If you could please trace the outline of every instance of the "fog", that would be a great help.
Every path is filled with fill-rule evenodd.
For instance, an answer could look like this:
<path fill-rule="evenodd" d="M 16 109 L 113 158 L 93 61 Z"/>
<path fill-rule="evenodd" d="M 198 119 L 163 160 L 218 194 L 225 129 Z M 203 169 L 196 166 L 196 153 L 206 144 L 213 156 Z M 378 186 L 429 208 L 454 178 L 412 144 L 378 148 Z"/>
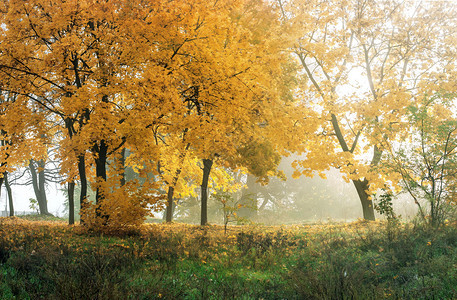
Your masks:
<path fill-rule="evenodd" d="M 341 173 L 335 169 L 326 172 L 326 180 L 316 176 L 312 178 L 303 176 L 297 179 L 292 178 L 293 169 L 290 164 L 298 157 L 291 157 L 283 158 L 279 169 L 285 173 L 287 180 L 283 180 L 276 178 L 271 178 L 269 184 L 263 186 L 251 178 L 244 178 L 243 183 L 247 186 L 243 190 L 232 195 L 234 203 L 243 203 L 240 198 L 247 196 L 254 201 L 257 210 L 240 208 L 237 213 L 242 221 L 269 225 L 310 223 L 319 222 L 350 222 L 363 217 L 361 204 L 353 184 L 345 182 Z M 190 223 L 199 223 L 200 209 L 198 199 L 180 200 L 174 214 L 175 220 Z M 405 219 L 409 219 L 417 215 L 417 207 L 407 194 L 399 194 L 393 201 L 394 212 Z M 221 204 L 214 200 L 214 190 L 209 201 L 208 212 L 210 223 L 223 223 L 223 210 Z M 381 219 L 385 217 L 376 213 L 376 217 Z"/>
<path fill-rule="evenodd" d="M 279 169 L 285 173 L 287 181 L 272 177 L 266 186 L 255 182 L 255 178 L 244 176 L 242 180 L 246 187 L 232 195 L 235 202 L 242 203 L 241 198 L 248 198 L 252 207 L 256 206 L 257 210 L 243 207 L 236 211 L 237 216 L 230 224 L 250 222 L 269 225 L 280 224 L 294 224 L 320 222 L 350 222 L 362 217 L 362 208 L 356 191 L 352 183 L 345 182 L 341 173 L 335 169 L 326 172 L 326 180 L 317 176 L 310 178 L 303 176 L 297 179 L 292 178 L 293 169 L 290 164 L 297 158 L 293 156 L 282 159 Z M 200 203 L 198 198 L 189 198 L 187 199 L 177 199 L 178 205 L 174 212 L 174 221 L 183 222 L 198 224 L 200 220 Z M 17 181 L 12 187 L 14 203 L 16 214 L 32 213 L 29 198 L 35 198 L 32 185 L 21 185 L 21 181 Z M 47 187 L 48 204 L 49 212 L 56 216 L 65 217 L 67 213 L 65 203 L 66 195 L 61 184 L 51 183 Z M 400 194 L 394 199 L 393 204 L 395 213 L 405 219 L 413 218 L 417 214 L 417 209 L 414 203 L 407 194 Z M 223 223 L 224 218 L 221 203 L 216 201 L 214 195 L 216 191 L 211 190 L 208 209 L 209 223 Z M 1 215 L 5 215 L 8 210 L 6 190 L 3 186 L 0 198 L 0 207 Z M 161 222 L 163 212 L 155 213 L 155 222 Z M 376 214 L 376 218 L 383 218 L 383 216 Z"/>
<path fill-rule="evenodd" d="M 33 213 L 34 211 L 30 207 L 30 199 L 36 198 L 33 189 L 32 185 L 24 185 L 16 183 L 12 185 L 13 202 L 15 211 L 17 215 L 24 214 Z M 62 190 L 64 187 L 57 183 L 51 183 L 47 185 L 46 189 L 48 201 L 48 209 L 50 213 L 56 216 L 63 217 L 68 213 L 65 210 L 64 201 L 66 197 L 64 192 Z M 5 188 L 3 184 L 1 191 L 0 198 L 0 215 L 9 215 L 4 212 L 9 211 L 7 195 Z"/>

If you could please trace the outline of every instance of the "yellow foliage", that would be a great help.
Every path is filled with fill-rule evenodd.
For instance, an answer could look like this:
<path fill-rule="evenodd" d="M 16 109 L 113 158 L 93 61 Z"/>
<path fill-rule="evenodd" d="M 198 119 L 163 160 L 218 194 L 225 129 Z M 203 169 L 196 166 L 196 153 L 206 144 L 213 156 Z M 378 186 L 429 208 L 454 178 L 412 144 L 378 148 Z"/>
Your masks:
<path fill-rule="evenodd" d="M 283 19 L 294 32 L 296 39 L 293 50 L 304 75 L 302 85 L 308 89 L 303 95 L 302 105 L 314 111 L 319 124 L 313 133 L 307 135 L 304 161 L 297 162 L 295 176 L 301 174 L 310 176 L 334 166 L 344 173 L 346 180 L 368 180 L 368 194 L 385 185 L 397 186 L 400 175 L 379 165 L 389 143 L 403 140 L 408 134 L 408 127 L 404 117 L 408 108 L 422 94 L 430 94 L 445 86 L 449 91 L 456 91 L 449 74 L 455 67 L 451 56 L 456 54 L 455 43 L 446 37 L 456 37 L 456 6 L 450 3 L 439 5 L 418 5 L 413 1 L 349 1 L 345 0 L 299 1 L 281 1 L 284 12 Z M 437 106 L 433 112 L 437 118 L 444 118 L 451 113 Z M 432 45 L 441 45 L 443 51 L 434 51 Z M 431 72 L 435 67 L 446 72 Z"/>
<path fill-rule="evenodd" d="M 98 204 L 86 202 L 81 210 L 81 217 L 86 227 L 92 230 L 107 232 L 127 232 L 133 230 L 144 223 L 146 216 L 153 216 L 152 211 L 158 211 L 163 209 L 164 196 L 156 193 L 157 184 L 146 184 L 140 185 L 136 180 L 127 182 L 124 186 L 113 188 L 115 183 L 99 182 L 97 187 L 103 194 L 103 200 Z"/>

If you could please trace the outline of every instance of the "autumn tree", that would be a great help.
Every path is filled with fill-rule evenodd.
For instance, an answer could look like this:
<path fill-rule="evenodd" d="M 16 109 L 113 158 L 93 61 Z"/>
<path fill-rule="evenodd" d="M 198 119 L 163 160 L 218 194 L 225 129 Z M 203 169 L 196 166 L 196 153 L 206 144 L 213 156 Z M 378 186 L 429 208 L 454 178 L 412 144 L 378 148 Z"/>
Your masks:
<path fill-rule="evenodd" d="M 192 83 L 193 89 L 188 92 L 188 100 L 196 115 L 202 116 L 203 123 L 194 123 L 190 126 L 189 135 L 198 138 L 190 144 L 197 156 L 202 158 L 201 205 L 201 224 L 207 224 L 207 209 L 208 183 L 212 168 L 215 163 L 235 169 L 242 166 L 255 176 L 263 178 L 274 175 L 279 161 L 279 152 L 293 149 L 291 141 L 297 137 L 284 135 L 285 131 L 293 126 L 298 114 L 292 97 L 294 69 L 287 65 L 287 35 L 281 35 L 281 28 L 277 22 L 278 16 L 272 6 L 262 2 L 246 1 L 241 8 L 234 9 L 228 20 L 227 31 L 234 32 L 228 36 L 222 36 L 214 48 L 221 54 L 215 62 L 213 56 L 198 60 L 207 63 L 198 66 L 200 73 L 203 68 L 207 68 L 209 73 L 213 65 L 227 65 L 226 70 L 236 69 L 225 74 L 218 71 L 210 82 L 205 81 L 206 76 L 198 76 Z M 282 134 L 279 140 L 277 134 Z"/>
<path fill-rule="evenodd" d="M 32 158 L 28 162 L 27 168 L 30 176 L 28 181 L 25 183 L 32 186 L 39 208 L 40 214 L 45 215 L 50 215 L 48 208 L 48 202 L 46 192 L 47 187 L 51 183 L 59 183 L 63 181 L 63 180 L 60 174 L 60 170 L 57 162 L 52 160 L 54 158 L 56 149 L 47 149 L 47 155 L 40 158 L 41 159 L 36 160 Z"/>
<path fill-rule="evenodd" d="M 180 107 L 182 115 L 179 124 L 167 121 L 172 116 L 164 116 L 150 127 L 152 133 L 168 151 L 170 158 L 161 157 L 162 176 L 168 184 L 169 208 L 171 204 L 171 198 L 176 181 L 181 172 L 182 159 L 186 156 L 200 158 L 202 168 L 201 182 L 202 200 L 202 224 L 206 224 L 207 188 L 211 170 L 214 164 L 233 168 L 244 166 L 255 171 L 257 176 L 267 176 L 268 171 L 273 171 L 278 161 L 278 151 L 283 151 L 286 145 L 297 145 L 289 141 L 297 136 L 288 136 L 283 134 L 286 128 L 290 128 L 298 116 L 298 108 L 294 106 L 291 88 L 295 69 L 287 64 L 286 41 L 281 33 L 277 21 L 278 15 L 269 4 L 256 1 L 230 1 L 218 2 L 216 6 L 208 3 L 200 3 L 195 5 L 196 14 L 187 14 L 179 24 L 188 37 L 173 46 L 176 50 L 173 55 L 181 67 L 173 71 L 175 76 L 182 76 L 177 87 L 178 95 L 182 103 Z M 135 155 L 134 159 L 147 159 L 148 155 L 138 155 L 139 149 L 133 151 Z M 248 156 L 254 153 L 263 154 L 255 156 L 256 161 Z M 137 164 L 144 165 L 149 162 L 145 161 Z M 148 160 L 154 162 L 156 157 Z"/>
<path fill-rule="evenodd" d="M 96 190 L 98 206 L 113 191 L 108 185 L 118 185 L 114 181 L 108 182 L 107 160 L 121 152 L 128 141 L 139 147 L 140 136 L 160 118 L 173 112 L 173 105 L 163 106 L 165 99 L 170 100 L 166 91 L 175 89 L 178 84 L 167 76 L 171 70 L 174 50 L 171 46 L 176 26 L 166 26 L 178 21 L 175 14 L 184 3 L 168 3 L 174 10 L 163 10 L 159 2 L 110 1 L 101 3 L 89 1 L 7 1 L 2 8 L 1 22 L 3 26 L 1 33 L 2 50 L 0 54 L 0 69 L 5 76 L 1 84 L 6 90 L 17 94 L 24 107 L 31 101 L 55 118 L 62 128 L 61 155 L 64 170 L 70 179 L 77 170 L 81 184 L 81 200 L 83 205 L 87 192 L 87 180 L 91 179 Z M 140 147 L 147 148 L 147 138 Z M 147 201 L 155 201 L 153 196 Z"/>
<path fill-rule="evenodd" d="M 30 172 L 32 180 L 32 184 L 39 207 L 40 214 L 48 215 L 49 214 L 48 210 L 46 193 L 45 186 L 45 172 L 44 168 L 45 168 L 44 160 L 39 160 L 38 162 L 34 162 L 34 160 L 30 160 L 29 167 Z"/>
<path fill-rule="evenodd" d="M 70 183 L 79 178 L 81 189 L 80 202 L 84 210 L 87 205 L 86 219 L 94 216 L 100 224 L 141 222 L 148 210 L 163 198 L 159 191 L 157 163 L 166 144 L 155 143 L 157 137 L 170 141 L 177 139 L 187 131 L 181 152 L 190 146 L 194 157 L 208 161 L 217 156 L 228 158 L 237 156 L 237 150 L 253 140 L 272 142 L 274 150 L 283 149 L 282 140 L 275 140 L 280 132 L 294 122 L 293 114 L 298 109 L 291 103 L 283 100 L 292 94 L 284 84 L 287 80 L 283 74 L 294 72 L 284 62 L 285 36 L 275 24 L 278 15 L 267 2 L 238 0 L 209 3 L 204 1 L 140 1 L 112 0 L 108 1 L 11 0 L 1 3 L 0 54 L 0 88 L 17 96 L 15 104 L 6 115 L 4 125 L 13 128 L 18 135 L 28 138 L 25 128 L 14 128 L 15 117 L 22 111 L 38 116 L 43 120 L 53 120 L 58 127 L 62 171 Z M 138 169 L 141 180 L 126 181 L 122 179 L 125 165 Z M 96 206 L 85 202 L 89 181 L 96 190 Z M 178 167 L 172 166 L 169 187 L 175 185 Z M 48 130 L 44 124 L 39 123 L 38 131 Z M 124 161 L 125 148 L 132 154 Z M 39 108 L 30 111 L 30 106 Z"/>
<path fill-rule="evenodd" d="M 379 170 L 378 166 L 384 150 L 379 142 L 379 135 L 395 141 L 399 132 L 408 128 L 398 128 L 398 122 L 401 118 L 402 109 L 412 102 L 420 83 L 429 80 L 434 68 L 440 68 L 451 61 L 443 56 L 448 46 L 447 41 L 452 30 L 448 25 L 455 21 L 455 8 L 451 3 L 427 4 L 411 1 L 339 1 L 335 0 L 321 1 L 277 1 L 282 10 L 284 23 L 297 33 L 297 40 L 293 49 L 304 76 L 303 84 L 309 88 L 303 96 L 303 105 L 313 108 L 319 116 L 320 127 L 307 143 L 306 159 L 295 163 L 300 174 L 309 175 L 333 167 L 340 169 L 355 186 L 361 202 L 364 219 L 375 220 L 371 193 L 389 181 L 389 175 Z"/>
<path fill-rule="evenodd" d="M 14 216 L 15 212 L 14 207 L 14 203 L 12 194 L 12 190 L 11 185 L 9 179 L 8 172 L 5 172 L 3 175 L 5 187 L 7 192 L 8 203 L 9 211 L 9 216 Z"/>
<path fill-rule="evenodd" d="M 32 105 L 22 108 L 22 104 L 17 102 L 17 94 L 6 91 L 0 93 L 0 133 L 1 131 L 0 146 L 2 159 L 0 165 L 1 172 L 0 179 L 0 188 L 4 183 L 6 188 L 10 210 L 10 216 L 14 216 L 14 208 L 11 185 L 15 178 L 11 179 L 8 175 L 20 167 L 24 167 L 28 160 L 35 158 L 39 159 L 45 156 L 46 148 L 42 135 L 41 126 L 43 121 L 43 115 L 36 112 L 36 108 Z"/>
<path fill-rule="evenodd" d="M 267 166 L 260 172 L 261 166 L 257 168 L 256 176 L 267 176 L 267 172 L 275 169 L 278 161 L 276 152 L 284 146 L 291 139 L 276 140 L 275 132 L 280 132 L 293 124 L 295 111 L 293 106 L 290 87 L 295 70 L 288 65 L 286 59 L 278 59 L 287 55 L 284 51 L 285 41 L 274 27 L 270 20 L 277 20 L 277 16 L 266 3 L 251 1 L 219 2 L 217 6 L 203 4 L 196 16 L 189 15 L 189 23 L 182 22 L 185 30 L 191 37 L 178 46 L 176 56 L 183 60 L 181 72 L 186 72 L 181 82 L 182 89 L 180 94 L 185 110 L 181 122 L 181 131 L 176 130 L 161 132 L 164 127 L 171 127 L 162 120 L 156 125 L 154 133 L 168 149 L 176 149 L 169 152 L 177 163 L 161 166 L 168 171 L 168 208 L 172 205 L 173 191 L 182 170 L 183 161 L 186 156 L 200 158 L 202 170 L 200 190 L 202 194 L 201 224 L 207 224 L 207 206 L 208 184 L 212 167 L 216 164 L 233 168 L 250 165 Z M 262 157 L 258 156 L 255 164 L 246 157 L 246 148 L 254 148 L 255 143 L 265 148 L 268 143 L 273 144 Z M 261 34 L 267 32 L 268 21 L 271 32 L 263 36 L 264 40 L 257 39 Z M 204 19 L 199 16 L 202 11 L 206 12 Z M 172 218 L 168 209 L 168 221 Z M 273 159 L 267 156 L 272 155 Z"/>

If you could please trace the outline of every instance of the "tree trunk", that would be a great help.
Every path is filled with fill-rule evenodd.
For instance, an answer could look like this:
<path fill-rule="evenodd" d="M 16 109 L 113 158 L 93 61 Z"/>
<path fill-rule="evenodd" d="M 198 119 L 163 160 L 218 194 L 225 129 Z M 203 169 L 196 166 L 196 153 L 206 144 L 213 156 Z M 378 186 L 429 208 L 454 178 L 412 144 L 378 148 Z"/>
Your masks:
<path fill-rule="evenodd" d="M 4 174 L 4 181 L 7 192 L 8 200 L 10 211 L 9 216 L 14 216 L 14 208 L 13 201 L 12 190 L 8 180 L 8 174 L 6 171 Z M 1 189 L 1 185 L 0 187 Z"/>
<path fill-rule="evenodd" d="M 97 148 L 96 153 L 94 153 L 96 157 L 95 161 L 96 165 L 96 174 L 97 182 L 101 182 L 101 181 L 105 182 L 107 178 L 106 164 L 107 160 L 107 155 L 108 147 L 103 139 L 102 141 L 101 139 L 100 144 Z M 96 195 L 96 204 L 100 204 L 104 197 L 99 185 L 97 186 Z"/>
<path fill-rule="evenodd" d="M 168 223 L 172 222 L 173 213 L 174 209 L 174 200 L 173 202 L 174 187 L 170 186 L 168 188 L 167 199 L 166 218 L 166 222 Z"/>
<path fill-rule="evenodd" d="M 119 162 L 122 169 L 121 170 L 121 174 L 120 185 L 123 186 L 124 186 L 126 182 L 125 165 L 125 160 L 126 148 L 123 148 L 121 152 L 121 157 Z"/>
<path fill-rule="evenodd" d="M 166 222 L 169 223 L 172 221 L 174 209 L 175 209 L 175 205 L 173 199 L 174 194 L 174 190 L 179 178 L 179 176 L 182 170 L 180 167 L 179 169 L 177 169 L 171 185 L 169 185 L 168 190 L 167 197 L 166 218 Z M 183 160 L 184 155 L 181 159 Z M 181 167 L 183 162 L 182 160 L 181 165 Z"/>
<path fill-rule="evenodd" d="M 1 177 L 0 178 L 0 195 L 1 193 L 1 188 L 4 182 L 5 178 L 6 176 L 7 178 L 7 171 L 4 171 L 3 175 L 5 176 Z M 10 156 L 9 155 L 8 151 L 6 154 L 6 158 L 3 162 L 0 163 L 0 166 L 2 169 L 7 167 L 7 163 L 6 159 Z M 1 140 L 0 143 L 2 147 L 3 147 L 11 145 L 11 142 L 8 142 L 4 140 Z M 7 134 L 5 130 L 1 129 L 0 132 L 0 133 L 2 136 L 6 136 Z M 8 149 L 8 147 L 5 148 Z M 10 210 L 11 212 L 11 209 Z"/>
<path fill-rule="evenodd" d="M 374 210 L 374 206 L 373 205 L 372 200 L 369 199 L 368 188 L 368 181 L 366 180 L 360 181 L 362 180 L 353 180 L 353 183 L 357 191 L 360 200 L 362 205 L 363 212 L 363 216 L 365 220 L 375 220 Z"/>
<path fill-rule="evenodd" d="M 38 174 L 33 160 L 30 160 L 29 167 L 32 179 L 32 183 L 37 202 L 38 202 L 40 213 L 42 215 L 51 215 L 48 211 L 46 194 L 45 187 L 45 179 L 44 168 L 45 164 L 43 160 L 37 161 L 38 170 Z"/>
<path fill-rule="evenodd" d="M 96 168 L 96 178 L 97 182 L 96 195 L 96 218 L 104 218 L 104 224 L 109 219 L 109 215 L 106 214 L 106 212 L 102 212 L 101 207 L 102 202 L 105 198 L 104 192 L 99 184 L 106 182 L 107 177 L 107 173 L 106 164 L 107 160 L 108 146 L 103 139 L 98 146 L 94 147 Z"/>
<path fill-rule="evenodd" d="M 69 225 L 73 225 L 74 223 L 74 197 L 75 183 L 76 182 L 72 181 L 68 183 L 68 192 L 69 210 Z"/>
<path fill-rule="evenodd" d="M 211 170 L 211 169 L 213 162 L 211 159 L 203 159 L 203 175 L 201 187 L 201 225 L 207 225 L 208 221 L 207 214 L 208 190 L 208 185 L 209 177 Z"/>
<path fill-rule="evenodd" d="M 78 169 L 80 180 L 81 187 L 80 196 L 80 224 L 84 224 L 84 218 L 82 214 L 84 210 L 86 200 L 87 196 L 87 180 L 85 164 L 85 155 L 81 153 L 78 157 Z"/>
<path fill-rule="evenodd" d="M 359 180 L 353 180 L 353 183 L 356 188 L 360 200 L 362 205 L 363 212 L 363 216 L 365 220 L 375 220 L 374 209 L 373 204 L 371 200 L 369 200 L 368 187 L 368 182 L 365 178 L 363 181 Z M 331 122 L 335 132 L 335 134 L 343 151 L 346 152 L 353 153 L 357 145 L 360 134 L 357 134 L 352 144 L 351 148 L 349 148 L 345 140 L 337 119 L 336 115 L 331 114 Z M 373 157 L 370 166 L 376 166 L 379 162 L 381 158 L 382 150 L 381 152 L 375 144 L 374 148 Z"/>
<path fill-rule="evenodd" d="M 166 220 L 166 222 L 169 223 L 172 221 L 173 214 L 175 207 L 174 200 L 173 202 L 174 189 L 179 179 L 179 177 L 182 171 L 182 168 L 187 151 L 190 147 L 190 143 L 187 143 L 185 148 L 183 152 L 180 153 L 179 158 L 179 166 L 176 170 L 171 185 L 169 185 L 167 196 Z M 183 134 L 183 138 L 187 131 L 186 127 Z"/>
<path fill-rule="evenodd" d="M 48 209 L 46 192 L 45 187 L 46 180 L 45 177 L 45 164 L 44 160 L 40 160 L 37 162 L 38 166 L 38 183 L 40 194 L 40 198 L 44 212 L 43 214 L 49 215 Z M 41 207 L 40 210 L 41 212 Z"/>

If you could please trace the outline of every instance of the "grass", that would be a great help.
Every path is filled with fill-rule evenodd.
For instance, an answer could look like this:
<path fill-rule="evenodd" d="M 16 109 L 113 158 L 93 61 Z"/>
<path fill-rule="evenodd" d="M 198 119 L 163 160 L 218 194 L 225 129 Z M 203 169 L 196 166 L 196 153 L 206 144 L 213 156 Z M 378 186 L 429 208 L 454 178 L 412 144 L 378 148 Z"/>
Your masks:
<path fill-rule="evenodd" d="M 145 224 L 136 234 L 120 237 L 106 236 L 89 233 L 79 226 L 69 226 L 57 221 L 32 221 L 19 218 L 0 218 L 0 299 L 253 299 L 457 299 L 457 228 L 450 224 L 439 230 L 432 230 L 413 224 L 400 224 L 392 226 L 379 222 L 357 222 L 346 224 L 269 226 L 230 226 L 226 235 L 223 226 L 199 226 L 179 224 Z"/>
<path fill-rule="evenodd" d="M 17 217 L 24 220 L 33 221 L 43 221 L 62 222 L 68 222 L 68 219 L 63 218 L 54 216 L 52 215 L 31 214 L 26 215 L 22 215 Z"/>

